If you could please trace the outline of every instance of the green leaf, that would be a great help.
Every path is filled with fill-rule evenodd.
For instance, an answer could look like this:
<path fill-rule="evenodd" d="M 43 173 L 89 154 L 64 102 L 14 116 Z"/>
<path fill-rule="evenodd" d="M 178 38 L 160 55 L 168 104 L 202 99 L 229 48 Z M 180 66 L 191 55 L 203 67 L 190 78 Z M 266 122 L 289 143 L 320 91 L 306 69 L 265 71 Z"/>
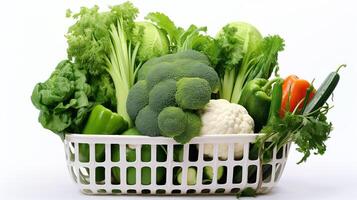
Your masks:
<path fill-rule="evenodd" d="M 237 199 L 239 199 L 241 197 L 255 197 L 257 194 L 255 189 L 249 187 L 247 188 L 246 188 L 240 192 L 239 191 L 236 195 Z"/>
<path fill-rule="evenodd" d="M 89 99 L 92 91 L 88 83 L 84 72 L 78 69 L 77 66 L 66 60 L 64 60 L 58 64 L 55 70 L 51 75 L 48 80 L 42 83 L 38 83 L 35 87 L 32 94 L 31 99 L 36 108 L 40 110 L 39 120 L 43 127 L 48 129 L 58 134 L 63 137 L 62 133 L 68 132 L 69 133 L 79 132 L 82 127 L 85 120 L 92 107 L 93 102 Z"/>
<path fill-rule="evenodd" d="M 182 29 L 177 27 L 176 26 L 172 20 L 169 17 L 162 13 L 158 12 L 151 12 L 144 18 L 148 20 L 149 20 L 158 26 L 158 27 L 166 32 L 168 36 L 170 41 L 173 45 L 177 45 L 177 44 L 180 39 L 180 34 L 182 31 Z"/>

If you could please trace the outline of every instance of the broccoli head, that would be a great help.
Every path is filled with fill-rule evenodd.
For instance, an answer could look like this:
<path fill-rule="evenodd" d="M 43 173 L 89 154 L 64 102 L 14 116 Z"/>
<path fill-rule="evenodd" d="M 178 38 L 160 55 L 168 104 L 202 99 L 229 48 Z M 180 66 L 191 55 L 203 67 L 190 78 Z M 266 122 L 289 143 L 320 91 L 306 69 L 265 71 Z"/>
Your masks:
<path fill-rule="evenodd" d="M 218 75 L 213 68 L 209 67 L 209 62 L 207 58 L 204 54 L 191 50 L 187 51 L 163 56 L 151 59 L 146 62 L 138 72 L 138 79 L 140 80 L 129 92 L 127 103 L 127 109 L 130 116 L 135 123 L 137 128 L 142 134 L 150 136 L 156 136 L 161 135 L 174 138 L 178 142 L 183 143 L 187 142 L 200 133 L 201 121 L 198 115 L 195 114 L 196 110 L 203 108 L 209 101 L 211 97 L 211 93 L 216 91 L 219 85 L 219 80 Z"/>
<path fill-rule="evenodd" d="M 158 119 L 158 125 L 162 135 L 170 137 L 173 137 L 181 134 L 185 131 L 187 122 L 186 116 L 184 112 L 181 108 L 175 107 L 167 107 L 159 114 Z"/>
<path fill-rule="evenodd" d="M 204 79 L 200 78 L 183 78 L 178 81 L 177 82 L 177 90 L 175 98 L 177 103 L 181 108 L 194 110 L 203 108 L 209 101 L 211 96 L 211 89 L 208 82 Z"/>

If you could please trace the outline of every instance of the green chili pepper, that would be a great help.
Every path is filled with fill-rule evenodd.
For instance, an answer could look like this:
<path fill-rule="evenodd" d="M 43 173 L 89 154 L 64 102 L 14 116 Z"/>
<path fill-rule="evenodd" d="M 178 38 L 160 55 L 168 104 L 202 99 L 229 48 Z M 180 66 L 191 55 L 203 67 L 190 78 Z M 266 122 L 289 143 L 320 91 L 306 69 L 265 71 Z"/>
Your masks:
<path fill-rule="evenodd" d="M 279 77 L 275 83 L 271 93 L 272 93 L 271 105 L 270 108 L 269 113 L 268 120 L 267 124 L 275 122 L 275 121 L 280 120 L 280 115 L 279 115 L 282 102 L 282 98 L 283 90 L 282 88 L 283 84 L 283 79 L 280 79 Z"/>
<path fill-rule="evenodd" d="M 265 80 L 267 79 L 257 78 L 248 82 L 244 88 L 240 99 L 239 104 L 246 108 L 250 116 L 254 119 L 255 125 L 255 132 L 259 132 L 266 123 L 268 118 L 271 101 L 271 95 L 270 93 L 271 89 L 271 85 L 279 79 Z"/>

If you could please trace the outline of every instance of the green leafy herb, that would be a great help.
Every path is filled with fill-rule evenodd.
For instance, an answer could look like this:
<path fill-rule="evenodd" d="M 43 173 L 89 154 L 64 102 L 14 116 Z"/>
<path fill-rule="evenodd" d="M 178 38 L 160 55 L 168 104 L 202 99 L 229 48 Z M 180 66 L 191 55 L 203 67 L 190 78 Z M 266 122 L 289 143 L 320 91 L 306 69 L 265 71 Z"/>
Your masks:
<path fill-rule="evenodd" d="M 277 66 L 277 58 L 278 52 L 283 51 L 284 43 L 283 39 L 276 35 L 263 38 L 262 37 L 257 29 L 251 25 L 244 23 L 231 23 L 224 27 L 218 35 L 217 40 L 219 50 L 216 69 L 219 73 L 221 77 L 221 82 L 220 97 L 234 103 L 238 103 L 243 89 L 246 83 L 255 78 L 261 78 L 268 79 Z"/>
<path fill-rule="evenodd" d="M 136 61 L 136 56 L 140 43 L 138 39 L 134 39 L 135 35 L 133 32 L 135 25 L 134 20 L 138 14 L 138 10 L 129 1 L 120 5 L 110 7 L 110 11 L 106 12 L 100 12 L 97 6 L 90 8 L 82 7 L 80 12 L 73 14 L 72 17 L 77 20 L 75 24 L 70 27 L 67 35 L 68 47 L 67 51 L 69 58 L 74 60 L 82 68 L 89 72 L 93 76 L 99 75 L 108 72 L 114 83 L 117 102 L 117 113 L 122 116 L 131 125 L 131 121 L 126 111 L 126 100 L 130 88 L 134 85 L 136 72 L 138 68 Z M 135 44 L 130 41 L 138 41 Z"/>
<path fill-rule="evenodd" d="M 329 109 L 326 105 L 318 111 L 317 116 L 315 113 L 307 115 L 298 114 L 287 112 L 283 118 L 279 120 L 275 120 L 274 123 L 271 123 L 264 127 L 261 132 L 265 134 L 257 139 L 256 145 L 261 148 L 260 155 L 263 155 L 267 153 L 272 151 L 275 146 L 278 150 L 284 145 L 289 142 L 293 142 L 297 144 L 297 150 L 303 154 L 302 159 L 297 163 L 301 163 L 307 160 L 307 159 L 312 153 L 316 155 L 318 154 L 322 155 L 325 153 L 326 149 L 325 141 L 329 138 L 329 135 L 332 130 L 332 123 L 327 122 L 326 115 Z M 266 147 L 263 146 L 266 141 L 271 141 L 270 145 Z M 265 163 L 269 160 L 264 160 Z"/>

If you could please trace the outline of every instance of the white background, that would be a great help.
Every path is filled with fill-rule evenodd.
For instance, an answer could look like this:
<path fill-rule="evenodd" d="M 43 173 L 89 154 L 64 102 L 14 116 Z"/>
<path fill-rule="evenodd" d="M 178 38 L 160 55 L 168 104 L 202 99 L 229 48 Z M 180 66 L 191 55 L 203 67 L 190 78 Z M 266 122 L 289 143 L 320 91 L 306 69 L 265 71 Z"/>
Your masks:
<path fill-rule="evenodd" d="M 186 27 L 191 23 L 208 26 L 210 34 L 214 35 L 222 26 L 231 21 L 246 21 L 252 23 L 264 34 L 279 34 L 286 40 L 286 49 L 280 56 L 281 75 L 296 74 L 308 80 L 316 79 L 315 84 L 319 85 L 328 73 L 344 62 L 348 64 L 348 68 L 341 70 L 341 80 L 335 93 L 334 103 L 335 107 L 329 114 L 329 119 L 334 122 L 335 128 L 328 143 L 328 150 L 324 156 L 312 156 L 307 163 L 300 165 L 295 164 L 301 156 L 293 148 L 281 182 L 270 194 L 258 197 L 257 199 L 356 199 L 357 192 L 357 169 L 356 142 L 357 138 L 356 125 L 356 99 L 357 31 L 357 6 L 351 1 L 342 0 L 334 1 L 310 0 L 288 1 L 235 1 L 159 0 L 142 0 L 133 2 L 141 10 L 140 20 L 148 11 L 162 11 L 169 15 L 178 25 Z M 66 56 L 66 42 L 64 36 L 68 26 L 73 22 L 65 18 L 65 11 L 68 7 L 76 11 L 81 6 L 99 4 L 102 8 L 122 1 L 82 1 L 76 0 L 66 1 L 32 0 L 22 1 L 12 0 L 10 1 L 1 1 L 0 12 L 0 131 L 0 199 L 104 199 L 133 199 L 139 197 L 90 197 L 82 195 L 71 180 L 67 171 L 63 146 L 59 138 L 42 127 L 37 121 L 38 111 L 31 105 L 30 96 L 35 83 L 46 80 L 57 63 Z M 231 196 L 226 196 L 225 199 L 235 199 Z M 202 197 L 192 197 L 198 200 Z"/>

